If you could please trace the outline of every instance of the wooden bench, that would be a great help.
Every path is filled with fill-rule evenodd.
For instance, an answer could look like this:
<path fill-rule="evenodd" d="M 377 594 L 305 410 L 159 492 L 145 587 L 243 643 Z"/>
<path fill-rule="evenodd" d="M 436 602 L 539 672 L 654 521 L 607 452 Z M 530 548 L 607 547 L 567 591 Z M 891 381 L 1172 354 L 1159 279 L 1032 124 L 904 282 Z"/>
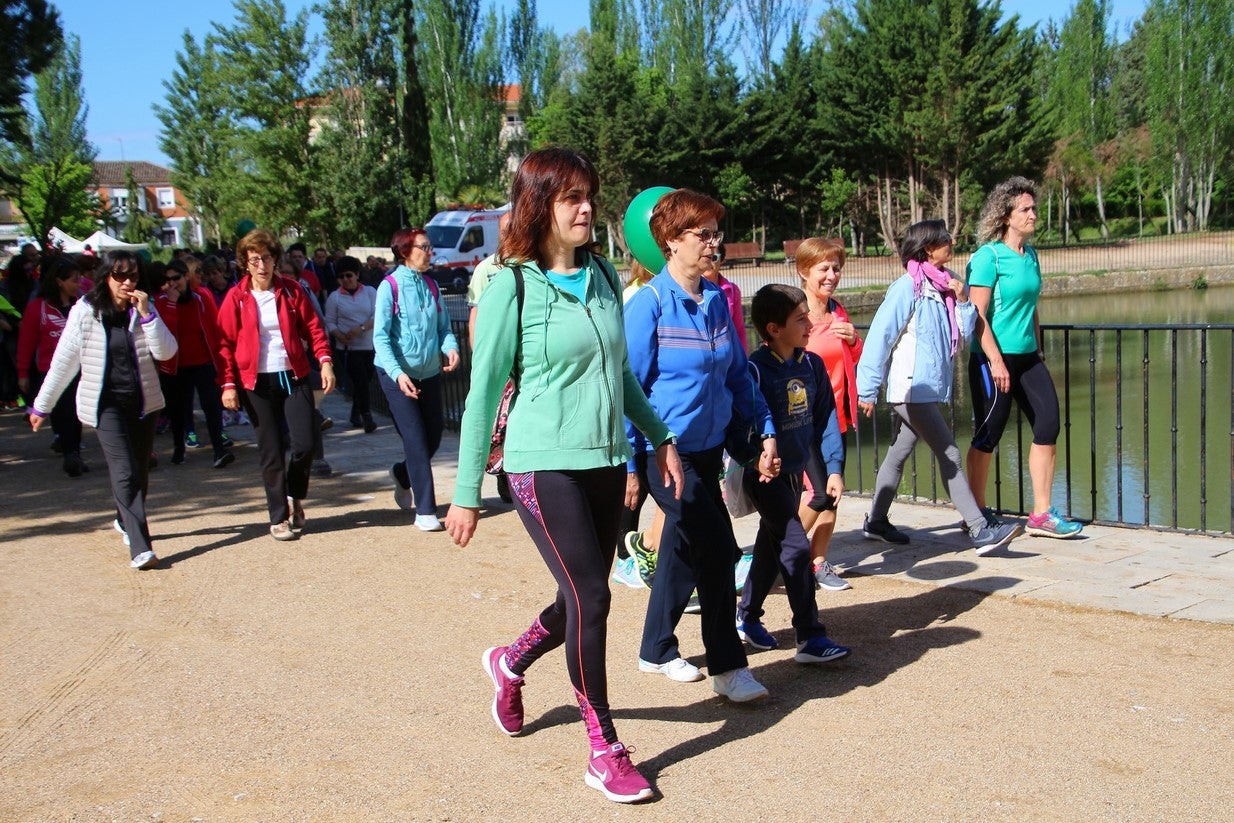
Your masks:
<path fill-rule="evenodd" d="M 764 260 L 763 254 L 758 244 L 753 242 L 725 243 L 726 261 L 730 264 L 740 261 L 751 261 L 757 268 Z"/>
<path fill-rule="evenodd" d="M 783 240 L 783 248 L 786 260 L 786 261 L 791 262 L 795 260 L 796 254 L 799 247 L 804 241 L 803 239 Z"/>

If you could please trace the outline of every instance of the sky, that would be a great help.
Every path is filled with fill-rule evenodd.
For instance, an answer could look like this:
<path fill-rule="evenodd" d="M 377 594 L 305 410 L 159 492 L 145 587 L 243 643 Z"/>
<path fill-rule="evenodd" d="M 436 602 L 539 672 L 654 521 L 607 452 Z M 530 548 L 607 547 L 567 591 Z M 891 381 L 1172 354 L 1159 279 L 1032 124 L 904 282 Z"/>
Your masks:
<path fill-rule="evenodd" d="M 83 84 L 88 107 L 87 134 L 98 150 L 98 160 L 150 161 L 165 166 L 168 160 L 158 146 L 161 125 L 151 106 L 164 100 L 163 80 L 171 76 L 186 28 L 199 41 L 215 22 L 230 24 L 234 18 L 233 5 L 227 0 L 202 0 L 164 4 L 141 0 L 61 0 L 57 3 L 65 30 L 81 37 Z M 577 0 L 539 0 L 537 7 L 540 22 L 564 34 L 588 26 L 588 4 Z M 1002 7 L 1007 14 L 1017 13 L 1026 24 L 1065 19 L 1074 0 L 1003 0 Z M 1115 0 L 1112 5 L 1114 25 L 1123 33 L 1142 14 L 1148 0 Z M 311 0 L 284 0 L 290 15 L 311 4 Z M 822 0 L 803 0 L 815 11 L 823 6 Z M 501 8 L 513 7 L 513 0 L 496 0 Z M 817 16 L 817 10 L 807 16 L 811 23 Z"/>

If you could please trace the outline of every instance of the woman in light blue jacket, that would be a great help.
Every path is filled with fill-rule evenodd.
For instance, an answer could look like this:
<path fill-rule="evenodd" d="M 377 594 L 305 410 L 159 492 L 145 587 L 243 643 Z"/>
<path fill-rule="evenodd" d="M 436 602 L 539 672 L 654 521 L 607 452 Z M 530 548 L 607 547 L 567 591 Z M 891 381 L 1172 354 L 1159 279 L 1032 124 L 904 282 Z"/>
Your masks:
<path fill-rule="evenodd" d="M 907 273 L 891 285 L 873 320 L 857 370 L 858 406 L 867 417 L 871 416 L 880 386 L 885 386 L 885 397 L 895 414 L 896 436 L 877 473 L 873 504 L 863 526 L 864 537 L 906 545 L 910 539 L 891 524 L 887 515 L 902 475 L 903 466 L 920 437 L 934 454 L 950 497 L 965 520 L 967 537 L 981 556 L 1010 541 L 1020 531 L 1017 523 L 988 524 L 972 493 L 962 468 L 959 449 L 939 405 L 951 400 L 955 353 L 971 338 L 977 317 L 962 284 L 946 266 L 952 256 L 952 239 L 942 220 L 926 220 L 910 226 L 901 245 L 901 258 Z"/>
<path fill-rule="evenodd" d="M 428 269 L 433 248 L 423 228 L 402 228 L 393 235 L 390 249 L 402 263 L 378 285 L 373 327 L 373 343 L 379 382 L 404 449 L 404 461 L 392 465 L 395 501 L 400 508 L 412 509 L 413 495 L 417 514 L 414 524 L 423 531 L 441 531 L 430 463 L 440 443 L 444 426 L 440 372 L 451 372 L 459 366 L 459 348 L 436 285 L 422 274 Z"/>

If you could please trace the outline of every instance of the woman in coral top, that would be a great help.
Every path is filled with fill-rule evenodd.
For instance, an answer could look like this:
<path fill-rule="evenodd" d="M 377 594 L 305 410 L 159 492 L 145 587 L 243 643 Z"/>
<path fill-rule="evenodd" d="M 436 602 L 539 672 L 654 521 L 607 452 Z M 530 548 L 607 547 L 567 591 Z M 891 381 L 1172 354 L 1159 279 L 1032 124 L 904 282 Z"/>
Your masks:
<path fill-rule="evenodd" d="M 808 302 L 810 317 L 813 325 L 807 349 L 823 359 L 831 382 L 841 433 L 846 434 L 856 424 L 857 408 L 855 367 L 862 351 L 862 342 L 842 305 L 834 297 L 846 259 L 844 242 L 838 238 L 816 238 L 804 240 L 797 250 L 796 265 Z M 850 588 L 825 558 L 836 522 L 838 501 L 821 489 L 813 489 L 807 481 L 807 488 L 800 511 L 800 518 L 807 532 L 817 524 L 811 536 L 811 551 L 817 585 L 827 590 L 838 591 Z"/>

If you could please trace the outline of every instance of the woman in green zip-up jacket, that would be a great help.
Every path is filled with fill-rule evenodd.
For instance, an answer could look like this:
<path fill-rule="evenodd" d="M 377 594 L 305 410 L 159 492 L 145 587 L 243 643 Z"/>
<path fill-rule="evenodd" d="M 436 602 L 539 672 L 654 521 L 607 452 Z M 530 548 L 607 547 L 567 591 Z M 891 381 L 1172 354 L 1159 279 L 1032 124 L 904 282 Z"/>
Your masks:
<path fill-rule="evenodd" d="M 650 786 L 635 768 L 615 732 L 607 695 L 605 645 L 610 596 L 608 582 L 626 484 L 625 465 L 631 454 L 623 429 L 626 416 L 653 442 L 664 483 L 683 483 L 673 436 L 654 411 L 632 375 L 626 355 L 620 286 L 611 265 L 588 250 L 598 178 L 590 161 L 571 149 L 547 148 L 525 156 L 511 188 L 512 216 L 497 253 L 508 265 L 494 277 L 479 302 L 471 386 L 462 423 L 456 496 L 445 523 L 455 541 L 465 547 L 476 530 L 482 476 L 498 402 L 512 368 L 519 386 L 509 412 L 503 462 L 520 517 L 558 585 L 556 598 L 515 642 L 486 650 L 481 660 L 496 689 L 491 711 L 500 731 L 513 737 L 523 726 L 521 691 L 524 673 L 543 653 L 564 645 L 568 671 L 589 736 L 591 755 L 583 780 L 615 802 L 634 802 L 651 796 Z M 518 295 L 520 276 L 523 294 L 520 318 Z"/>

